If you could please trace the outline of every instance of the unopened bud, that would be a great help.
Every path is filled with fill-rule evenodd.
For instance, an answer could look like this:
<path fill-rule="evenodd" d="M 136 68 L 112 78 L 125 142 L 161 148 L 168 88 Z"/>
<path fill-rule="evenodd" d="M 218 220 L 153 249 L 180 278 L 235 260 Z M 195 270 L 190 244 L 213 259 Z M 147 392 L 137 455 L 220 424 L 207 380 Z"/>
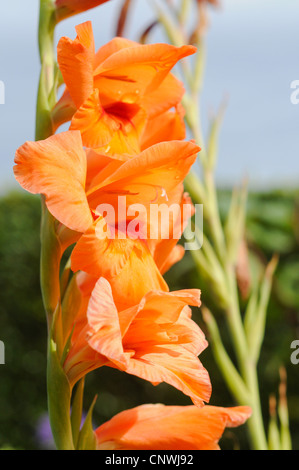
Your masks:
<path fill-rule="evenodd" d="M 55 0 L 56 12 L 56 16 L 57 22 L 79 13 L 83 12 L 100 5 L 107 2 L 109 0 Z"/>

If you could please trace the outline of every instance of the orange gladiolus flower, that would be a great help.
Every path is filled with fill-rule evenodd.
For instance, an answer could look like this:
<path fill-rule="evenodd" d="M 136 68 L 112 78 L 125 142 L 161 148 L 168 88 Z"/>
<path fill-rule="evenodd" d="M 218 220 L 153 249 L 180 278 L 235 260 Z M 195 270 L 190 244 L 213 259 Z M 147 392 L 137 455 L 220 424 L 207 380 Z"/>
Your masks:
<path fill-rule="evenodd" d="M 23 188 L 32 193 L 45 195 L 47 207 L 57 220 L 73 231 L 84 232 L 91 226 L 99 204 L 107 203 L 114 204 L 118 196 L 126 195 L 128 204 L 141 203 L 145 205 L 163 200 L 182 183 L 196 159 L 197 152 L 201 149 L 192 142 L 183 142 L 179 141 L 165 142 L 155 145 L 127 161 L 121 161 L 102 155 L 96 154 L 96 161 L 88 159 L 83 148 L 80 132 L 76 131 L 68 131 L 38 142 L 27 142 L 16 151 L 14 172 L 16 179 Z"/>
<path fill-rule="evenodd" d="M 173 137 L 177 140 L 185 137 L 185 127 L 180 115 L 167 112 L 180 104 L 184 91 L 183 85 L 169 72 L 180 59 L 196 52 L 194 46 L 183 46 L 179 48 L 165 44 L 142 45 L 123 38 L 115 38 L 96 52 L 91 23 L 87 22 L 76 27 L 77 37 L 74 41 L 64 37 L 58 43 L 58 62 L 67 88 L 62 100 L 64 104 L 68 96 L 77 110 L 73 116 L 70 129 L 81 131 L 84 146 L 91 148 L 103 148 L 110 154 L 138 154 L 148 139 L 142 135 L 149 120 L 156 128 L 155 144 L 158 140 L 169 140 L 166 134 L 170 126 Z M 159 131 L 153 120 L 165 115 L 164 127 Z"/>
<path fill-rule="evenodd" d="M 188 290 L 169 293 L 156 291 L 147 293 L 139 304 L 119 312 L 114 302 L 110 285 L 106 279 L 101 278 L 97 282 L 90 298 L 87 309 L 85 326 L 83 329 L 81 321 L 79 328 L 75 328 L 69 352 L 64 364 L 64 369 L 72 386 L 88 372 L 104 365 L 122 370 L 151 382 L 156 385 L 162 382 L 166 382 L 189 396 L 196 405 L 201 406 L 210 399 L 211 386 L 208 374 L 197 357 L 208 345 L 201 330 L 191 319 L 191 311 L 187 305 L 200 306 L 200 290 Z"/>
<path fill-rule="evenodd" d="M 107 2 L 109 0 L 55 0 L 56 12 L 56 17 L 58 22 L 69 17 L 80 13 L 93 8 Z"/>
<path fill-rule="evenodd" d="M 83 148 L 80 131 L 69 131 L 51 137 L 42 142 L 28 142 L 17 150 L 14 170 L 16 178 L 23 188 L 30 192 L 44 194 L 48 209 L 59 222 L 73 231 L 77 231 L 79 240 L 72 255 L 72 266 L 75 271 L 82 270 L 98 278 L 104 276 L 112 280 L 114 294 L 122 283 L 123 300 L 130 298 L 134 304 L 139 302 L 143 295 L 150 290 L 168 290 L 167 286 L 160 274 L 144 241 L 127 239 L 109 239 L 109 229 L 104 236 L 99 238 L 99 233 L 104 231 L 102 214 L 97 211 L 100 204 L 111 204 L 115 209 L 116 233 L 121 221 L 118 206 L 119 196 L 126 196 L 126 206 L 141 202 L 146 208 L 154 201 L 158 203 L 165 200 L 167 194 L 171 195 L 182 182 L 195 160 L 199 148 L 191 142 L 174 141 L 157 144 L 131 159 L 125 161 L 98 154 L 89 158 Z M 132 297 L 126 289 L 132 290 L 133 275 L 136 277 L 134 291 L 136 295 Z"/>
<path fill-rule="evenodd" d="M 218 443 L 226 427 L 231 428 L 244 424 L 251 414 L 251 409 L 245 406 L 241 407 L 227 408 L 208 406 L 200 408 L 193 406 L 166 406 L 160 404 L 156 405 L 143 405 L 120 413 L 102 425 L 95 431 L 97 450 L 220 450 Z"/>

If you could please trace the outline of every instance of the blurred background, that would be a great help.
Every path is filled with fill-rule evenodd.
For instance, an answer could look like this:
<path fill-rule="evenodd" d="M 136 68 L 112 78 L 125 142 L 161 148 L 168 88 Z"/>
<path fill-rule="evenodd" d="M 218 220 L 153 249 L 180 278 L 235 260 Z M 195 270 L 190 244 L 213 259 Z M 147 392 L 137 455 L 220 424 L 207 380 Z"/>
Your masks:
<path fill-rule="evenodd" d="M 251 252 L 251 265 L 254 273 L 276 252 L 281 259 L 276 273 L 260 367 L 264 418 L 268 421 L 268 398 L 270 393 L 276 393 L 279 381 L 278 366 L 285 365 L 288 376 L 289 408 L 294 449 L 299 449 L 299 367 L 290 363 L 290 343 L 299 337 L 299 161 L 299 106 L 291 103 L 291 82 L 299 79 L 299 3 L 290 0 L 221 0 L 221 8 L 210 10 L 210 26 L 207 39 L 207 66 L 202 105 L 203 127 L 207 129 L 209 115 L 228 96 L 228 105 L 220 138 L 217 177 L 222 216 L 228 212 L 230 189 L 245 177 L 249 178 L 250 191 L 247 222 L 247 237 Z M 5 84 L 5 104 L 0 104 L 1 140 L 0 165 L 0 340 L 5 343 L 6 365 L 0 365 L 0 448 L 35 449 L 53 448 L 46 413 L 46 327 L 39 287 L 39 240 L 40 200 L 20 190 L 14 180 L 12 169 L 15 150 L 27 140 L 34 140 L 35 101 L 39 72 L 37 41 L 38 0 L 0 2 L 0 80 Z M 88 375 L 86 387 L 86 410 L 97 392 L 99 397 L 95 410 L 95 424 L 99 425 L 118 412 L 144 403 L 189 404 L 189 399 L 167 385 L 153 386 L 146 382 L 113 370 L 103 369 Z M 112 0 L 103 6 L 63 22 L 57 29 L 57 40 L 63 35 L 75 38 L 75 24 L 92 19 L 97 48 L 115 35 L 116 19 L 123 1 Z M 208 294 L 207 289 L 192 267 L 192 260 L 188 255 L 166 275 L 171 289 L 199 287 Z M 136 41 L 155 17 L 151 0 L 136 0 L 125 34 Z M 234 406 L 208 348 L 200 358 L 210 373 L 213 386 L 212 405 Z M 226 431 L 221 448 L 247 448 L 246 427 L 232 431 Z M 161 31 L 156 29 L 149 42 L 166 41 Z M 202 327 L 200 312 L 196 310 L 194 317 Z"/>

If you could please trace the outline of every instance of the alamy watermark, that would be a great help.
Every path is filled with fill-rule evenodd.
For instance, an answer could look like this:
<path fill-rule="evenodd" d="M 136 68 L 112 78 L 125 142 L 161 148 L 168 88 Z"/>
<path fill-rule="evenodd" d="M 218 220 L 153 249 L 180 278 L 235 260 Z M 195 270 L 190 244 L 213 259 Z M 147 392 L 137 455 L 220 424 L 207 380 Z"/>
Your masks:
<path fill-rule="evenodd" d="M 203 204 L 197 204 L 194 206 L 190 203 L 182 204 L 152 203 L 145 205 L 138 203 L 128 205 L 126 196 L 118 196 L 116 205 L 105 203 L 98 206 L 96 210 L 96 214 L 99 218 L 96 227 L 96 235 L 98 239 L 109 239 L 154 240 L 180 240 L 184 235 L 184 247 L 186 251 L 197 250 L 202 247 L 203 239 Z"/>
<path fill-rule="evenodd" d="M 5 103 L 5 86 L 4 82 L 0 80 L 0 105 L 4 105 Z"/>
<path fill-rule="evenodd" d="M 295 349 L 294 350 L 290 357 L 291 363 L 294 365 L 298 365 L 299 363 L 299 340 L 294 340 L 291 344 L 291 349 Z"/>
<path fill-rule="evenodd" d="M 4 365 L 5 363 L 5 346 L 3 342 L 1 340 L 0 343 L 0 365 Z"/>
<path fill-rule="evenodd" d="M 297 105 L 299 104 L 299 80 L 294 80 L 293 82 L 292 80 L 290 87 L 293 91 L 290 96 L 290 100 L 292 104 Z"/>

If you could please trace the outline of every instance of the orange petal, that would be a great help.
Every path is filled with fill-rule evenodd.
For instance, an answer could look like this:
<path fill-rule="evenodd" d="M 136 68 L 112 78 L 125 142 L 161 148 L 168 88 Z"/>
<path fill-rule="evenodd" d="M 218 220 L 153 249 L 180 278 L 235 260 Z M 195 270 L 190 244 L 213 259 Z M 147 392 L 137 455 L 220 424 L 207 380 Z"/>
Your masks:
<path fill-rule="evenodd" d="M 35 142 L 28 142 L 18 149 L 16 153 L 14 172 L 17 180 L 23 188 L 32 193 L 45 195 L 47 207 L 54 217 L 69 228 L 76 231 L 83 232 L 92 224 L 93 220 L 86 197 L 85 190 L 86 166 L 86 156 L 82 146 L 82 140 L 79 132 L 69 132 L 71 131 L 55 135 L 43 141 Z"/>
<path fill-rule="evenodd" d="M 128 348 L 136 349 L 145 341 L 148 345 L 149 340 L 152 343 L 156 341 L 155 334 L 161 332 L 161 324 L 165 330 L 167 324 L 170 329 L 172 324 L 181 321 L 180 316 L 184 316 L 183 321 L 186 327 L 185 316 L 183 310 L 187 305 L 200 306 L 200 291 L 195 289 L 183 290 L 175 292 L 165 292 L 153 291 L 149 292 L 144 296 L 139 304 L 125 311 L 121 311 L 119 315 L 122 334 L 126 343 Z M 206 348 L 207 343 L 201 330 L 200 330 L 193 321 L 191 325 L 187 324 L 188 334 L 195 330 L 200 343 L 200 348 L 196 340 L 197 345 L 196 355 Z M 183 341 L 188 341 L 186 334 Z M 167 343 L 170 339 L 167 335 Z"/>
<path fill-rule="evenodd" d="M 88 334 L 89 335 L 88 344 L 96 351 L 100 354 L 105 356 L 119 367 L 126 367 L 127 363 L 127 359 L 123 352 L 122 339 L 117 310 L 113 300 L 111 288 L 109 283 L 106 279 L 102 278 L 97 281 L 91 296 L 87 311 L 87 317 L 89 325 L 91 329 Z"/>
<path fill-rule="evenodd" d="M 94 40 L 91 22 L 86 22 L 76 27 L 77 34 L 77 38 L 74 40 L 64 37 L 59 40 L 57 53 L 58 57 L 58 63 L 66 85 L 75 104 L 78 109 L 91 94 L 93 90 L 93 69 L 95 50 Z"/>
<path fill-rule="evenodd" d="M 90 297 L 93 290 L 98 279 L 86 273 L 81 271 L 76 274 L 76 279 L 78 287 L 82 295 L 83 296 L 88 298 Z"/>
<path fill-rule="evenodd" d="M 53 109 L 52 113 L 52 117 L 53 125 L 54 132 L 56 132 L 59 127 L 63 124 L 71 120 L 73 116 L 76 111 L 76 107 L 70 95 L 69 91 L 66 87 L 61 97 Z"/>
<path fill-rule="evenodd" d="M 134 357 L 130 359 L 126 372 L 149 381 L 156 385 L 164 382 L 176 388 L 191 398 L 194 404 L 198 406 L 203 406 L 204 402 L 208 402 L 211 395 L 211 385 L 209 375 L 198 359 L 184 349 L 176 345 L 161 345 L 152 351 L 136 353 Z"/>
<path fill-rule="evenodd" d="M 109 155 L 100 150 L 92 149 L 86 150 L 87 164 L 87 169 L 86 186 L 87 192 L 92 192 L 94 185 L 95 187 L 94 181 L 98 181 L 100 179 L 106 179 L 110 175 L 114 173 L 124 162 L 129 160 L 131 157 L 130 155 L 126 154 Z"/>
<path fill-rule="evenodd" d="M 156 263 L 162 275 L 164 275 L 167 271 L 171 269 L 172 266 L 182 260 L 185 254 L 185 250 L 183 246 L 179 245 L 176 245 L 170 252 L 167 258 L 162 260 L 164 261 L 160 264 L 159 265 L 159 261 L 156 260 L 156 256 L 155 259 Z"/>
<path fill-rule="evenodd" d="M 151 322 L 155 322 L 163 324 L 172 323 L 177 321 L 184 307 L 189 305 L 199 307 L 201 304 L 201 293 L 199 289 L 187 289 L 189 290 L 184 290 L 169 292 L 163 292 L 153 291 L 146 294 L 142 300 L 139 307 L 140 312 L 139 313 L 138 318 L 143 320 L 147 317 L 150 318 Z M 205 341 L 205 347 L 208 345 Z"/>
<path fill-rule="evenodd" d="M 221 437 L 226 426 L 231 426 L 231 420 L 237 417 L 236 426 L 243 424 L 251 415 L 251 411 L 249 407 L 223 408 L 208 406 L 201 408 L 190 406 L 167 406 L 159 405 L 145 405 L 122 412 L 98 428 L 95 432 L 98 450 L 207 450 L 218 449 L 218 442 Z"/>
<path fill-rule="evenodd" d="M 204 401 L 210 400 L 211 386 L 208 374 L 197 357 L 208 345 L 204 335 L 196 323 L 192 321 L 189 305 L 200 306 L 200 290 L 187 290 L 168 293 L 158 292 L 149 292 L 140 303 L 137 314 L 130 325 L 126 330 L 123 341 L 125 351 L 134 351 L 126 371 L 149 381 L 155 384 L 165 382 L 175 387 L 192 398 L 195 404 L 202 406 Z M 123 325 L 122 316 L 125 312 L 119 314 L 121 324 Z"/>
<path fill-rule="evenodd" d="M 91 149 L 86 150 L 87 166 L 86 187 L 88 191 L 88 189 L 94 177 L 104 170 L 109 164 L 113 162 L 113 159 L 109 156 L 102 153 L 99 153 Z"/>
<path fill-rule="evenodd" d="M 141 138 L 141 149 L 143 150 L 147 148 L 160 142 L 175 140 L 181 140 L 185 139 L 186 132 L 185 127 L 184 121 L 179 113 L 175 112 L 166 112 L 154 118 L 149 120 L 145 128 Z"/>
<path fill-rule="evenodd" d="M 164 113 L 172 108 L 177 106 L 181 103 L 185 90 L 182 82 L 176 78 L 173 74 L 168 74 L 164 80 L 160 84 L 156 89 L 149 93 L 146 93 L 142 100 L 142 105 L 147 112 L 150 119 L 151 118 L 156 117 Z M 182 111 L 180 108 L 180 115 Z"/>
<path fill-rule="evenodd" d="M 102 202 L 110 202 L 112 195 L 127 194 L 127 204 L 139 203 L 146 205 L 154 202 L 158 202 L 159 198 L 167 198 L 169 193 L 175 189 L 185 178 L 196 159 L 197 153 L 200 150 L 198 146 L 191 142 L 175 141 L 170 142 L 164 142 L 153 146 L 145 150 L 139 155 L 124 163 L 120 168 L 103 180 L 102 175 L 93 180 L 93 188 L 89 192 L 88 200 L 90 204 L 94 209 Z"/>
<path fill-rule="evenodd" d="M 168 286 L 158 270 L 156 265 L 149 251 L 143 242 L 139 241 L 135 241 L 135 246 L 131 253 L 130 257 L 119 275 L 114 277 L 110 280 L 116 305 L 120 311 L 138 303 L 146 293 L 153 290 L 168 291 Z"/>
<path fill-rule="evenodd" d="M 109 57 L 113 54 L 121 50 L 129 47 L 133 47 L 139 44 L 131 40 L 121 37 L 116 37 L 104 45 L 96 52 L 95 59 L 95 68 L 99 66 Z"/>
<path fill-rule="evenodd" d="M 104 277 L 110 277 L 119 275 L 129 258 L 132 250 L 134 249 L 134 240 L 128 239 L 117 239 L 109 232 L 109 227 L 106 223 L 104 218 L 99 217 L 89 228 L 80 239 L 77 243 L 72 253 L 72 270 L 76 272 L 80 270 L 85 272 L 97 278 Z"/>
<path fill-rule="evenodd" d="M 124 239 L 109 239 L 102 230 L 103 226 L 99 218 L 80 239 L 73 250 L 72 257 L 72 267 L 73 271 L 81 270 L 97 278 L 106 277 L 109 281 L 111 285 L 114 299 L 116 304 L 119 309 L 124 309 L 132 305 L 136 305 L 147 292 L 151 290 L 158 290 L 167 291 L 168 287 L 158 270 L 156 265 L 149 251 L 144 243 L 140 240 Z"/>
<path fill-rule="evenodd" d="M 166 44 L 151 44 L 149 45 L 137 45 L 133 47 L 124 48 L 108 57 L 105 61 L 96 68 L 95 72 L 95 86 L 100 88 L 102 93 L 106 96 L 115 96 L 117 93 L 119 101 L 133 100 L 133 102 L 137 102 L 140 96 L 154 91 L 166 77 L 175 64 L 181 59 L 196 52 L 196 48 L 192 46 L 183 46 L 179 48 Z"/>

